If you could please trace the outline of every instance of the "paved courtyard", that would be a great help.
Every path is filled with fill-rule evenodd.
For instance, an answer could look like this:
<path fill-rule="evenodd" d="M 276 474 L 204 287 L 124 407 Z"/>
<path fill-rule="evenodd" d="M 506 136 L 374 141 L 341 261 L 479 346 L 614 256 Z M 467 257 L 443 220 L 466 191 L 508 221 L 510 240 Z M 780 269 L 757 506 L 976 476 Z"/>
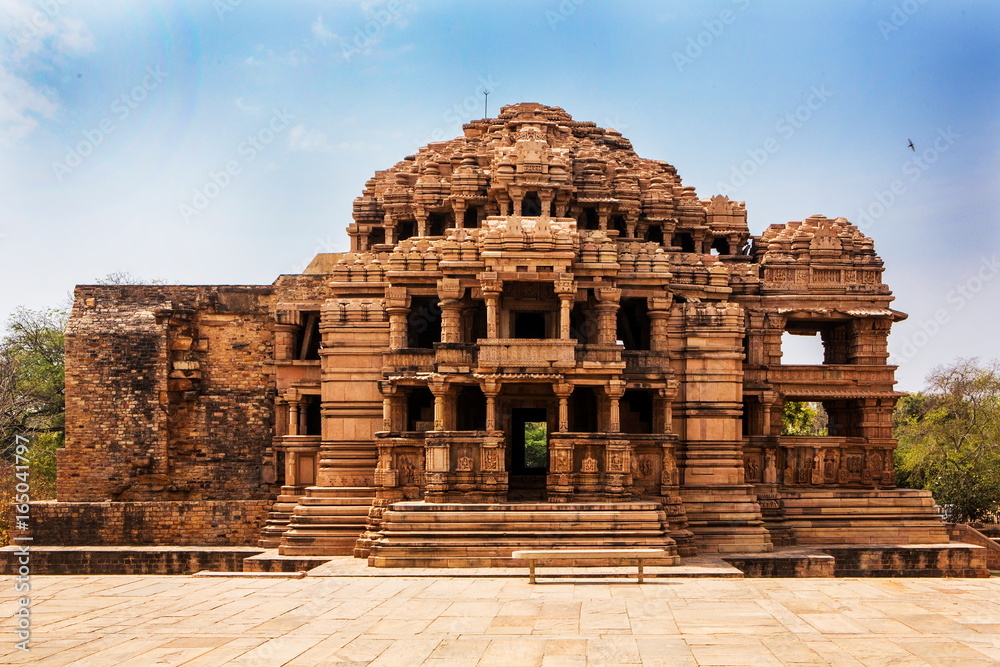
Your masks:
<path fill-rule="evenodd" d="M 580 665 L 1000 665 L 1000 578 L 980 579 L 753 579 L 655 578 L 642 585 L 622 579 L 592 578 L 529 584 L 522 575 L 484 578 L 444 576 L 345 576 L 327 568 L 333 574 L 296 579 L 171 576 L 39 576 L 33 577 L 31 653 L 15 650 L 11 622 L 16 596 L 10 576 L 3 585 L 2 604 L 6 627 L 0 659 L 1 664 L 134 666 L 175 665 L 215 667 L 219 665 L 496 665 L 501 667 Z"/>

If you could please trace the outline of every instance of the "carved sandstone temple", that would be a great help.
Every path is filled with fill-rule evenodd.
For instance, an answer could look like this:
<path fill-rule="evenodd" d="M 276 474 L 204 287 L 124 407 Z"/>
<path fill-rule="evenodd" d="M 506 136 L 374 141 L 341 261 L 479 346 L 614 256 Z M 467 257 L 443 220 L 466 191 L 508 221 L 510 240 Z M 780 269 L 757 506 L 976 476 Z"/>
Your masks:
<path fill-rule="evenodd" d="M 785 545 L 929 544 L 949 541 L 928 493 L 894 488 L 892 423 L 894 367 L 887 365 L 887 336 L 897 313 L 872 241 L 845 219 L 816 216 L 750 234 L 744 204 L 721 196 L 701 200 L 668 163 L 638 157 L 621 133 L 572 118 L 560 108 L 521 103 L 464 126 L 464 136 L 427 146 L 369 180 L 354 206 L 350 252 L 318 255 L 301 275 L 283 275 L 271 286 L 79 286 L 67 339 L 67 446 L 59 461 L 59 506 L 126 519 L 164 543 L 240 543 L 251 539 L 288 555 L 356 554 L 376 565 L 504 565 L 514 547 L 662 546 L 679 555 L 766 552 Z M 829 416 L 828 436 L 782 436 L 782 409 L 787 401 L 821 402 Z M 782 364 L 782 335 L 821 336 L 824 363 L 810 366 Z"/>

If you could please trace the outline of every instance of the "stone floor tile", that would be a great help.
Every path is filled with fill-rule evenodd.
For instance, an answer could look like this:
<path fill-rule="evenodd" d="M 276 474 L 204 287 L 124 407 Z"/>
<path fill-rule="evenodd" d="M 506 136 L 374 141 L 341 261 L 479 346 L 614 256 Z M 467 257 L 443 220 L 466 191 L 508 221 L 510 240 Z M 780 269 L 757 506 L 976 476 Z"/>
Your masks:
<path fill-rule="evenodd" d="M 587 643 L 587 653 L 588 663 L 594 665 L 616 665 L 641 664 L 640 654 L 634 637 L 604 637 L 597 639 L 589 639 Z"/>
<path fill-rule="evenodd" d="M 449 661 L 475 660 L 474 664 L 480 660 L 490 643 L 490 639 L 469 638 L 451 638 L 440 642 L 428 658 Z"/>
<path fill-rule="evenodd" d="M 545 644 L 544 640 L 526 638 L 522 639 L 497 638 L 492 640 L 484 652 L 478 664 L 482 667 L 540 667 L 544 654 Z"/>

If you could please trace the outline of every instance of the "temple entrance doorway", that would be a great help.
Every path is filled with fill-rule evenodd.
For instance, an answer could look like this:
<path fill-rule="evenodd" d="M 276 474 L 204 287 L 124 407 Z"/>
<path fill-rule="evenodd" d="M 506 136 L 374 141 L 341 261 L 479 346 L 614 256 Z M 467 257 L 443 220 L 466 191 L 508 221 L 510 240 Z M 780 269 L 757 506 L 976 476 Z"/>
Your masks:
<path fill-rule="evenodd" d="M 544 408 L 511 408 L 511 432 L 509 445 L 511 449 L 511 466 L 509 480 L 508 501 L 544 501 L 546 497 L 546 475 L 548 468 L 548 411 Z"/>

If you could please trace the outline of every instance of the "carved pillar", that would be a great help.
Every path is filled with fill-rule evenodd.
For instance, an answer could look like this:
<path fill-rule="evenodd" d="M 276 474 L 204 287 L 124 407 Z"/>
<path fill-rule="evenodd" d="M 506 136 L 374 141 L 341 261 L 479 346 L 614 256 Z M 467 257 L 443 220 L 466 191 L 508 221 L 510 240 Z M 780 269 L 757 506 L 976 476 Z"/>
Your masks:
<path fill-rule="evenodd" d="M 551 216 L 552 206 L 554 195 L 551 191 L 541 191 L 539 195 L 541 202 L 541 217 L 547 217 Z"/>
<path fill-rule="evenodd" d="M 410 310 L 406 287 L 390 287 L 386 292 L 385 304 L 389 320 L 389 349 L 401 349 L 407 347 L 407 322 Z"/>
<path fill-rule="evenodd" d="M 299 422 L 297 432 L 300 435 L 309 435 L 308 430 L 308 411 L 305 407 L 307 402 L 303 401 L 299 404 L 298 416 Z"/>
<path fill-rule="evenodd" d="M 564 433 L 569 431 L 568 424 L 568 401 L 573 391 L 574 387 L 572 384 L 564 383 L 555 384 L 553 388 L 555 394 L 558 398 L 558 431 Z"/>
<path fill-rule="evenodd" d="M 501 388 L 499 381 L 487 379 L 481 382 L 481 388 L 486 399 L 486 429 L 488 433 L 494 433 L 497 429 L 497 397 Z"/>
<path fill-rule="evenodd" d="M 498 327 L 499 329 L 499 298 L 502 287 L 502 281 L 496 279 L 494 274 L 490 274 L 490 277 L 485 277 L 481 278 L 481 289 L 487 312 L 487 338 L 494 339 L 499 337 Z"/>
<path fill-rule="evenodd" d="M 612 380 L 605 385 L 604 390 L 608 398 L 609 409 L 608 426 L 608 431 L 614 433 L 620 432 L 620 401 L 625 389 L 625 382 L 620 380 Z"/>
<path fill-rule="evenodd" d="M 461 341 L 461 299 L 465 291 L 459 284 L 459 280 L 452 278 L 446 278 L 438 281 L 437 289 L 442 312 L 441 319 L 441 343 L 457 343 Z"/>
<path fill-rule="evenodd" d="M 427 236 L 427 221 L 428 217 L 426 212 L 422 209 L 418 208 L 415 212 L 415 216 L 417 223 L 417 236 L 422 237 Z"/>
<path fill-rule="evenodd" d="M 298 392 L 290 392 L 286 397 L 288 405 L 288 421 L 287 419 L 288 430 L 287 435 L 296 436 L 300 434 L 299 428 L 300 422 L 300 402 Z"/>
<path fill-rule="evenodd" d="M 446 430 L 446 423 L 450 421 L 450 407 L 447 402 L 449 390 L 448 383 L 443 380 L 432 380 L 428 382 L 428 386 L 434 397 L 434 431 L 441 431 Z"/>
<path fill-rule="evenodd" d="M 621 293 L 620 289 L 609 287 L 595 289 L 595 294 L 599 300 L 597 305 L 598 317 L 598 343 L 602 345 L 615 345 L 617 340 L 617 315 Z"/>
<path fill-rule="evenodd" d="M 650 298 L 647 300 L 648 310 L 648 316 L 650 323 L 650 350 L 654 352 L 665 352 L 668 348 L 667 323 L 669 316 L 669 311 L 671 304 L 671 298 Z"/>
<path fill-rule="evenodd" d="M 396 242 L 396 221 L 388 212 L 384 217 L 385 241 L 387 244 L 394 245 Z"/>

